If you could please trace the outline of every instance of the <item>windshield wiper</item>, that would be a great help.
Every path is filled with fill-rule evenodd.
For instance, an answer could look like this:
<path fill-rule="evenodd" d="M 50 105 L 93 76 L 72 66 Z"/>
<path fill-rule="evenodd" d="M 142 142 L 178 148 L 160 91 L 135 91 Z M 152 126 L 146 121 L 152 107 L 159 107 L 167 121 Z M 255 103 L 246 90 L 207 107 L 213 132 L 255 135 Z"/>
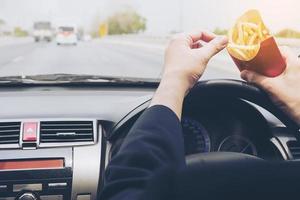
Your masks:
<path fill-rule="evenodd" d="M 132 84 L 138 85 L 151 84 L 158 84 L 160 80 L 159 79 L 143 78 L 120 77 L 111 76 L 89 75 L 66 74 L 50 74 L 44 75 L 45 74 L 41 75 L 18 76 L 14 76 L 0 77 L 0 84 L 41 84 L 45 85 L 47 84 L 51 85 L 60 84 L 101 84 L 101 83 L 106 84 L 116 84 L 120 85 L 125 84 L 131 85 Z"/>

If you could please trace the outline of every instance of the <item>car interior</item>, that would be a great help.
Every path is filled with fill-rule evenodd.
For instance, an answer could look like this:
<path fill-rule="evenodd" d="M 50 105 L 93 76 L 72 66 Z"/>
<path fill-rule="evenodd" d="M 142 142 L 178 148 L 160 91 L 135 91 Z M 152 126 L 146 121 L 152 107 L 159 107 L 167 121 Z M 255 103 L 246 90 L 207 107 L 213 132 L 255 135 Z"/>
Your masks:
<path fill-rule="evenodd" d="M 103 84 L 81 85 L 33 85 L 8 87 L 2 86 L 0 96 L 2 104 L 0 130 L 1 128 L 0 146 L 1 150 L 0 167 L 0 199 L 97 199 L 103 185 L 105 167 L 118 151 L 124 139 L 137 119 L 147 107 L 155 90 L 158 85 L 158 81 L 141 84 L 131 83 L 119 85 L 103 86 Z M 251 155 L 268 160 L 279 160 L 283 161 L 298 160 L 300 153 L 300 145 L 296 140 L 298 132 L 297 125 L 274 105 L 264 91 L 253 85 L 237 80 L 220 80 L 200 81 L 185 98 L 182 123 L 187 164 L 195 163 L 195 157 L 201 157 L 201 153 L 218 152 L 234 152 Z"/>
<path fill-rule="evenodd" d="M 171 88 L 181 97 L 189 90 L 184 99 L 182 114 L 180 121 L 183 135 L 185 157 L 182 157 L 182 148 L 178 148 L 181 162 L 185 159 L 188 169 L 214 170 L 221 173 L 206 173 L 202 183 L 198 185 L 203 199 L 211 199 L 211 193 L 221 194 L 221 188 L 230 195 L 246 185 L 236 183 L 231 174 L 237 175 L 242 163 L 253 170 L 255 187 L 265 189 L 266 182 L 255 180 L 261 175 L 242 161 L 270 161 L 284 165 L 295 164 L 293 169 L 297 170 L 300 158 L 300 127 L 278 102 L 274 102 L 269 93 L 257 85 L 242 80 L 241 72 L 246 71 L 267 77 L 276 77 L 283 74 L 288 76 L 285 84 L 280 84 L 281 88 L 297 83 L 297 79 L 290 82 L 287 72 L 294 73 L 292 68 L 300 51 L 299 0 L 245 0 L 241 1 L 231 0 L 188 0 L 141 1 L 134 0 L 0 0 L 0 200 L 99 200 L 119 194 L 110 187 L 102 193 L 107 179 L 120 179 L 132 175 L 140 175 L 138 166 L 136 172 L 123 170 L 112 178 L 105 175 L 107 167 L 119 152 L 133 126 L 148 108 L 162 78 L 166 78 L 167 87 L 157 93 L 163 96 Z M 279 174 L 286 186 L 279 189 L 291 195 L 299 182 L 300 176 L 288 167 L 281 169 L 282 174 L 270 170 L 268 175 Z M 129 156 L 122 154 L 123 158 L 150 168 L 146 156 L 138 154 L 146 162 L 137 162 Z M 224 170 L 225 166 L 229 168 L 229 175 L 217 184 L 214 182 Z M 291 60 L 279 49 L 286 45 L 295 56 Z M 293 101 L 290 89 L 279 95 Z M 126 151 L 137 155 L 145 143 L 138 143 L 137 150 Z M 179 188 L 183 191 L 193 191 L 188 183 Z M 121 180 L 121 185 L 115 184 L 118 190 L 125 183 L 133 194 L 128 182 Z M 153 139 L 151 143 L 165 147 L 165 143 Z M 161 162 L 154 161 L 158 166 L 166 160 L 160 153 Z M 155 181 L 157 171 L 152 170 L 154 178 L 147 182 Z M 158 101 L 152 104 L 171 107 Z M 170 109 L 180 116 L 180 109 Z M 179 190 L 168 190 L 175 196 Z M 145 187 L 145 196 L 152 191 Z M 247 194 L 243 193 L 240 199 L 247 199 Z M 240 176 L 248 184 L 250 179 Z M 273 196 L 273 185 L 269 184 Z M 273 178 L 266 183 L 274 183 Z M 230 166 L 237 166 L 234 171 Z M 292 178 L 297 179 L 293 185 Z"/>

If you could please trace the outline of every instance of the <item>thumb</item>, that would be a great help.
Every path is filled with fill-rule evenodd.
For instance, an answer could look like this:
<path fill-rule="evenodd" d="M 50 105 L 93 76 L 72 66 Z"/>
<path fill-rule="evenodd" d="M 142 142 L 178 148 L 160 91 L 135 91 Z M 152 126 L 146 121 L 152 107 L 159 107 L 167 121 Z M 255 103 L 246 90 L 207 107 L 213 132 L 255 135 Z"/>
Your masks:
<path fill-rule="evenodd" d="M 207 56 L 208 60 L 209 59 L 225 48 L 228 42 L 228 38 L 225 36 L 217 36 L 209 42 L 202 48 L 199 49 Z"/>
<path fill-rule="evenodd" d="M 266 81 L 270 80 L 269 79 L 268 77 L 264 76 L 252 71 L 244 70 L 241 73 L 241 78 L 247 81 L 247 82 L 254 83 L 262 87 L 265 87 Z"/>

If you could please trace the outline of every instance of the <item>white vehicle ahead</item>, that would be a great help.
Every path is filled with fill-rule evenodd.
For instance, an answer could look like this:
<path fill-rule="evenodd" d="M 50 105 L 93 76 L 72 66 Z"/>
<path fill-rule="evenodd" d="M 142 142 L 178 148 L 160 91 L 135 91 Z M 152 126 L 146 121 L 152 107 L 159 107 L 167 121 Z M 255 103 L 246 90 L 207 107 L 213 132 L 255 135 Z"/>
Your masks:
<path fill-rule="evenodd" d="M 58 31 L 56 37 L 56 41 L 57 45 L 62 45 L 66 44 L 73 45 L 77 45 L 78 41 L 77 32 L 77 27 L 68 25 L 70 26 L 65 25 L 67 26 L 60 26 L 58 27 Z"/>
<path fill-rule="evenodd" d="M 51 22 L 47 21 L 37 21 L 39 22 L 35 22 L 33 28 L 33 35 L 35 42 L 46 41 L 50 42 L 52 40 L 53 36 L 53 30 L 51 24 Z"/>

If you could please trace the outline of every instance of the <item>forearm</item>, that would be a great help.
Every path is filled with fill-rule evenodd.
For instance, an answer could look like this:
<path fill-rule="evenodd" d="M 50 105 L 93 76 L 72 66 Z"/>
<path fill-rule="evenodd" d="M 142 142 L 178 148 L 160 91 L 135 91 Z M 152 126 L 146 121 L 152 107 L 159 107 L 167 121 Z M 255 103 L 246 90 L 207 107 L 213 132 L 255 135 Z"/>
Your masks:
<path fill-rule="evenodd" d="M 227 41 L 225 37 L 219 38 L 212 34 L 200 32 L 195 34 L 189 35 L 182 34 L 172 41 L 166 51 L 164 75 L 148 109 L 142 114 L 126 137 L 118 153 L 112 159 L 107 168 L 105 176 L 105 185 L 100 198 L 112 200 L 116 199 L 138 199 L 138 196 L 142 193 L 146 183 L 158 171 L 164 167 L 170 167 L 178 169 L 185 166 L 185 157 L 183 136 L 180 122 L 184 98 L 188 91 L 198 80 L 202 74 L 209 59 L 219 51 L 224 48 Z M 202 48 L 194 48 L 193 45 L 201 40 L 208 44 Z"/>
<path fill-rule="evenodd" d="M 105 185 L 100 198 L 104 200 L 135 199 L 139 199 L 138 197 L 145 187 L 146 184 L 153 175 L 163 167 L 169 167 L 180 168 L 185 166 L 184 145 L 180 122 L 178 118 L 173 111 L 166 107 L 157 105 L 147 109 L 136 122 L 126 137 L 118 153 L 113 157 L 106 170 L 105 177 Z"/>

